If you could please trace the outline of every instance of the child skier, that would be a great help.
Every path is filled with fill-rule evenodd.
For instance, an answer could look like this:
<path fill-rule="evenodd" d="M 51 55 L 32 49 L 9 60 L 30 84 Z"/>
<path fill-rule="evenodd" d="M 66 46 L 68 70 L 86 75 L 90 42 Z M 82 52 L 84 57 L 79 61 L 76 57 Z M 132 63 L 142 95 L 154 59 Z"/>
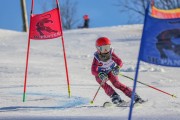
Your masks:
<path fill-rule="evenodd" d="M 124 102 L 121 98 L 110 85 L 109 85 L 105 82 L 109 79 L 111 83 L 112 83 L 114 87 L 120 90 L 127 96 L 130 98 L 131 98 L 132 90 L 128 87 L 120 82 L 119 81 L 118 76 L 120 69 L 121 68 L 123 64 L 120 58 L 115 54 L 113 50 L 110 46 L 111 44 L 110 40 L 106 37 L 101 37 L 96 40 L 96 47 L 97 51 L 94 53 L 94 57 L 93 62 L 91 67 L 91 71 L 94 76 L 95 76 L 96 80 L 101 86 L 104 90 L 107 95 L 111 97 L 112 103 L 117 104 Z M 143 101 L 136 93 L 135 95 L 135 102 L 137 102 L 142 103 Z"/>

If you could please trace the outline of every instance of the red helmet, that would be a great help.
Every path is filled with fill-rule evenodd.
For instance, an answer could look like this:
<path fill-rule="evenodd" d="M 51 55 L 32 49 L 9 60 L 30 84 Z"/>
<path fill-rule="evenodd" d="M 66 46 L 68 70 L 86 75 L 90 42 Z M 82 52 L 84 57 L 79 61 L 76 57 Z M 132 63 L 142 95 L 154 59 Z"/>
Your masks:
<path fill-rule="evenodd" d="M 98 51 L 102 53 L 106 53 L 110 51 L 110 49 L 111 41 L 106 37 L 101 37 L 97 39 L 96 42 L 96 47 Z"/>
<path fill-rule="evenodd" d="M 87 15 L 85 15 L 83 16 L 84 20 L 88 20 L 89 18 L 89 16 Z"/>
<path fill-rule="evenodd" d="M 96 42 L 96 46 L 98 47 L 106 45 L 111 45 L 111 44 L 110 40 L 106 37 L 101 37 L 97 39 Z"/>

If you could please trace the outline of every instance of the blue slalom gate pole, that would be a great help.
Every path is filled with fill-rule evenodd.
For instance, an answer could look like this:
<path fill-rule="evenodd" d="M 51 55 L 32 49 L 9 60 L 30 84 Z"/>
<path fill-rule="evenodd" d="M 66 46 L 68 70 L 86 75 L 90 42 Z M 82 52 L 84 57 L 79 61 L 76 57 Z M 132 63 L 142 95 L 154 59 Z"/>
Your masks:
<path fill-rule="evenodd" d="M 139 69 L 140 64 L 140 60 L 138 57 L 138 62 L 137 63 L 135 77 L 134 82 L 133 89 L 131 97 L 131 102 L 130 109 L 129 113 L 128 120 L 131 120 L 132 116 L 133 106 L 134 106 L 133 101 L 134 103 L 134 98 L 135 94 L 137 81 Z"/>

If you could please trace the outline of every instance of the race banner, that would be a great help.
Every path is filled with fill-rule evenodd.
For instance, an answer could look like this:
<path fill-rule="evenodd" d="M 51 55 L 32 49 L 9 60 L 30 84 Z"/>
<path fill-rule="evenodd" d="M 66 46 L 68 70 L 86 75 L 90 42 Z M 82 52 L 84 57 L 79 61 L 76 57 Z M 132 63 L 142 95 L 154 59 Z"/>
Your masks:
<path fill-rule="evenodd" d="M 153 64 L 165 66 L 174 67 L 180 67 L 180 17 L 178 18 L 166 18 L 160 19 L 156 17 L 151 16 L 151 14 L 149 11 L 150 3 L 149 3 L 147 8 L 146 8 L 144 24 L 140 47 L 138 58 L 136 66 L 136 70 L 134 80 L 133 89 L 131 99 L 131 103 L 129 113 L 128 120 L 131 120 L 135 96 L 136 87 L 140 65 L 140 61 L 142 61 Z"/>
<path fill-rule="evenodd" d="M 146 12 L 144 27 L 143 33 L 141 41 L 140 56 L 140 60 L 150 63 L 159 65 L 176 67 L 180 67 L 180 18 L 172 19 L 158 19 L 151 16 L 147 13 Z"/>
<path fill-rule="evenodd" d="M 32 14 L 31 16 L 30 33 L 30 39 L 39 40 L 44 40 L 56 38 L 62 36 L 60 25 L 61 23 L 59 22 L 61 22 L 59 18 L 59 10 L 60 9 L 56 8 L 52 10 L 44 13 L 42 14 Z"/>

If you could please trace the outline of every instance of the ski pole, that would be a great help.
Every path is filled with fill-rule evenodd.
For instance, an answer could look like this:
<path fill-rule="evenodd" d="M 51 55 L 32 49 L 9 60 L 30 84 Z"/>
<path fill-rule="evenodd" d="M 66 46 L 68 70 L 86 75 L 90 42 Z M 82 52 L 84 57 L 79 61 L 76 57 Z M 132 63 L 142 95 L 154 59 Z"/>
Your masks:
<path fill-rule="evenodd" d="M 108 81 L 109 80 L 104 80 L 106 81 L 102 81 L 99 87 L 98 88 L 98 89 L 95 94 L 93 98 L 90 102 L 92 104 L 93 104 L 96 97 L 101 87 L 104 83 Z"/>
<path fill-rule="evenodd" d="M 177 98 L 177 96 L 173 94 L 168 93 L 159 89 L 154 87 L 142 82 L 138 81 L 137 82 L 139 83 L 149 87 L 156 90 L 171 96 L 172 97 Z M 128 76 L 124 75 L 120 73 L 119 75 L 120 75 L 127 78 L 131 80 L 135 80 L 134 79 Z"/>
<path fill-rule="evenodd" d="M 93 101 L 92 99 L 90 103 L 93 104 L 94 101 L 101 87 L 101 85 L 100 85 L 93 98 Z"/>

